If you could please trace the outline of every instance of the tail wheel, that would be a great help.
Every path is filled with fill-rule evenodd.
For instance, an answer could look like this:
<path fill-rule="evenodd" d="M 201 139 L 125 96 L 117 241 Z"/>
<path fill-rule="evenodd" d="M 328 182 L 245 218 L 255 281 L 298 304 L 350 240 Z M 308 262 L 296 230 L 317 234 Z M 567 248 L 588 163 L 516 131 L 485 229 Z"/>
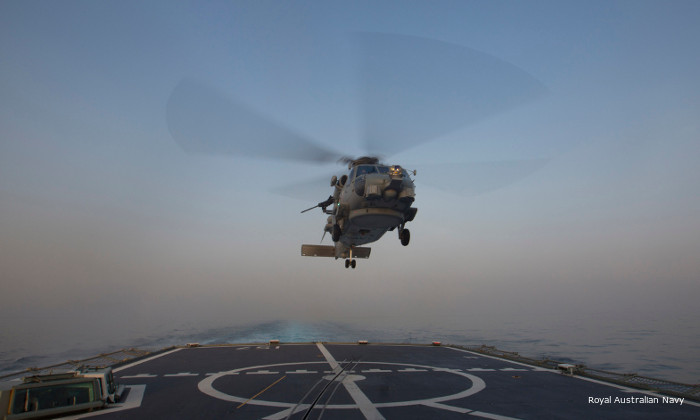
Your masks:
<path fill-rule="evenodd" d="M 404 229 L 400 232 L 399 236 L 401 243 L 403 246 L 407 246 L 409 244 L 410 240 L 410 232 L 408 229 Z"/>

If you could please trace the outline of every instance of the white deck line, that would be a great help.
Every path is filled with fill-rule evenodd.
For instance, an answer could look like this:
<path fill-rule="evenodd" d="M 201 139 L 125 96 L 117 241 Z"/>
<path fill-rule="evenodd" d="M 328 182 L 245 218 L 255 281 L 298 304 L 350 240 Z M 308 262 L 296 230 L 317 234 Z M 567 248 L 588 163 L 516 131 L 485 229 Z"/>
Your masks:
<path fill-rule="evenodd" d="M 547 372 L 558 373 L 556 370 L 530 365 L 520 362 L 514 361 L 507 359 L 489 355 L 482 354 L 463 349 L 447 346 L 443 346 L 453 350 L 467 353 L 496 360 L 503 361 L 514 364 L 530 368 L 529 370 L 534 371 L 540 371 Z"/>
<path fill-rule="evenodd" d="M 343 385 L 354 401 L 366 419 L 371 420 L 383 420 L 385 419 L 378 410 L 376 406 L 372 402 L 359 388 L 353 379 L 353 376 L 349 375 L 342 380 Z M 315 343 L 331 367 L 334 371 L 339 368 L 339 364 L 321 342 Z"/>
<path fill-rule="evenodd" d="M 461 413 L 461 414 L 465 414 L 473 411 L 473 410 L 455 406 L 452 406 L 435 402 L 429 402 L 422 405 L 426 406 L 439 409 L 444 410 Z"/>
<path fill-rule="evenodd" d="M 505 416 L 489 413 L 478 411 L 472 411 L 468 413 L 469 415 L 474 416 L 491 419 L 494 420 L 520 420 L 517 418 Z"/>
<path fill-rule="evenodd" d="M 155 355 L 148 358 L 143 359 L 117 368 L 112 371 L 114 372 L 118 372 L 149 361 L 171 354 L 180 350 L 182 350 L 181 348 L 177 348 L 170 351 Z"/>

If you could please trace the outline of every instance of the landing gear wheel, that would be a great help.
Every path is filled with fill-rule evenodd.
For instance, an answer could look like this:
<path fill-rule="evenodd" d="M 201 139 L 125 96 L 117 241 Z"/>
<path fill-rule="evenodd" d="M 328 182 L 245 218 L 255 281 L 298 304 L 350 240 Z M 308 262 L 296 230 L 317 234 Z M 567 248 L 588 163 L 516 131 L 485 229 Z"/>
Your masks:
<path fill-rule="evenodd" d="M 350 262 L 352 268 L 355 269 L 356 267 L 356 260 L 352 259 L 354 260 L 351 260 L 351 264 Z"/>
<path fill-rule="evenodd" d="M 341 230 L 338 224 L 334 224 L 333 226 L 332 233 L 332 238 L 333 242 L 338 242 L 340 238 L 341 234 Z"/>
<path fill-rule="evenodd" d="M 409 244 L 410 240 L 410 232 L 408 229 L 404 229 L 400 232 L 399 236 L 401 243 L 403 246 L 407 246 Z"/>
<path fill-rule="evenodd" d="M 345 268 L 349 268 L 351 263 L 349 259 L 346 259 L 345 262 Z"/>

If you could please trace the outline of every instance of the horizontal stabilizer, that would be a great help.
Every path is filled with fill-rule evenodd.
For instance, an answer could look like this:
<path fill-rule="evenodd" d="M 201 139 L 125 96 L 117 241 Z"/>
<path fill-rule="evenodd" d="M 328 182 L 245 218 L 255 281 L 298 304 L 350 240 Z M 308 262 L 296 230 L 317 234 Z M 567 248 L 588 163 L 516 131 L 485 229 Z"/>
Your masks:
<path fill-rule="evenodd" d="M 301 251 L 301 255 L 304 256 L 327 257 L 335 257 L 335 247 L 327 245 L 314 245 L 302 244 Z"/>
<path fill-rule="evenodd" d="M 352 250 L 352 258 L 357 258 L 368 259 L 370 255 L 371 248 L 369 247 L 353 247 Z M 348 258 L 350 257 L 349 253 L 346 249 L 343 253 L 342 258 Z"/>
<path fill-rule="evenodd" d="M 336 257 L 336 251 L 334 246 L 326 245 L 315 245 L 303 244 L 301 247 L 301 255 L 304 256 L 327 257 Z M 352 258 L 361 258 L 365 259 L 370 257 L 371 247 L 353 247 L 352 252 Z M 339 258 L 349 258 L 350 254 L 348 250 L 344 250 L 341 255 L 338 255 Z"/>

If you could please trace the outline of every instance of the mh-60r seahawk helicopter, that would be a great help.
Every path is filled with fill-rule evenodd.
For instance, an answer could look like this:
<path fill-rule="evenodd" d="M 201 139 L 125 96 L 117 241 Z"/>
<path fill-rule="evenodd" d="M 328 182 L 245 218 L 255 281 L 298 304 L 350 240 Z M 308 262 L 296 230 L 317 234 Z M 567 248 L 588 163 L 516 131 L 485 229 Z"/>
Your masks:
<path fill-rule="evenodd" d="M 349 174 L 331 178 L 330 185 L 334 188 L 333 193 L 327 200 L 301 212 L 301 213 L 320 207 L 324 213 L 329 215 L 323 234 L 330 233 L 335 246 L 303 244 L 301 248 L 301 256 L 345 258 L 345 267 L 356 267 L 356 258 L 369 258 L 371 248 L 357 246 L 377 241 L 388 231 L 398 230 L 398 236 L 402 245 L 407 246 L 410 241 L 410 231 L 405 227 L 407 223 L 413 220 L 417 212 L 417 208 L 411 206 L 415 199 L 415 186 L 407 171 L 397 164 L 389 166 L 381 163 L 377 157 L 362 157 L 355 159 L 345 159 L 348 163 Z"/>
<path fill-rule="evenodd" d="M 347 158 L 254 109 L 193 81 L 185 80 L 178 84 L 167 102 L 167 127 L 175 140 L 187 153 L 259 157 L 316 163 L 344 162 L 348 164 L 349 174 L 331 178 L 332 196 L 307 211 L 319 206 L 328 217 L 323 236 L 330 232 L 335 246 L 302 245 L 301 255 L 345 258 L 345 267 L 356 267 L 355 258 L 369 258 L 370 248 L 359 246 L 379 240 L 387 231 L 396 230 L 402 245 L 408 245 L 411 236 L 406 224 L 414 219 L 417 209 L 412 206 L 415 200 L 415 187 L 408 171 L 400 166 L 382 164 L 377 156 L 389 156 L 530 101 L 544 91 L 543 86 L 526 72 L 493 56 L 464 47 L 439 41 L 405 35 L 366 33 L 357 35 L 358 59 L 357 99 L 361 146 L 368 153 L 365 157 Z M 512 169 L 500 180 L 503 185 L 537 168 L 541 161 L 509 161 L 477 162 L 474 179 L 482 185 L 505 167 Z M 469 182 L 463 170 L 453 176 L 457 185 Z M 326 85 L 317 90 L 310 86 L 312 96 L 325 93 Z M 339 50 L 334 48 L 326 53 L 332 57 Z M 314 117 L 324 119 L 323 111 Z"/>

